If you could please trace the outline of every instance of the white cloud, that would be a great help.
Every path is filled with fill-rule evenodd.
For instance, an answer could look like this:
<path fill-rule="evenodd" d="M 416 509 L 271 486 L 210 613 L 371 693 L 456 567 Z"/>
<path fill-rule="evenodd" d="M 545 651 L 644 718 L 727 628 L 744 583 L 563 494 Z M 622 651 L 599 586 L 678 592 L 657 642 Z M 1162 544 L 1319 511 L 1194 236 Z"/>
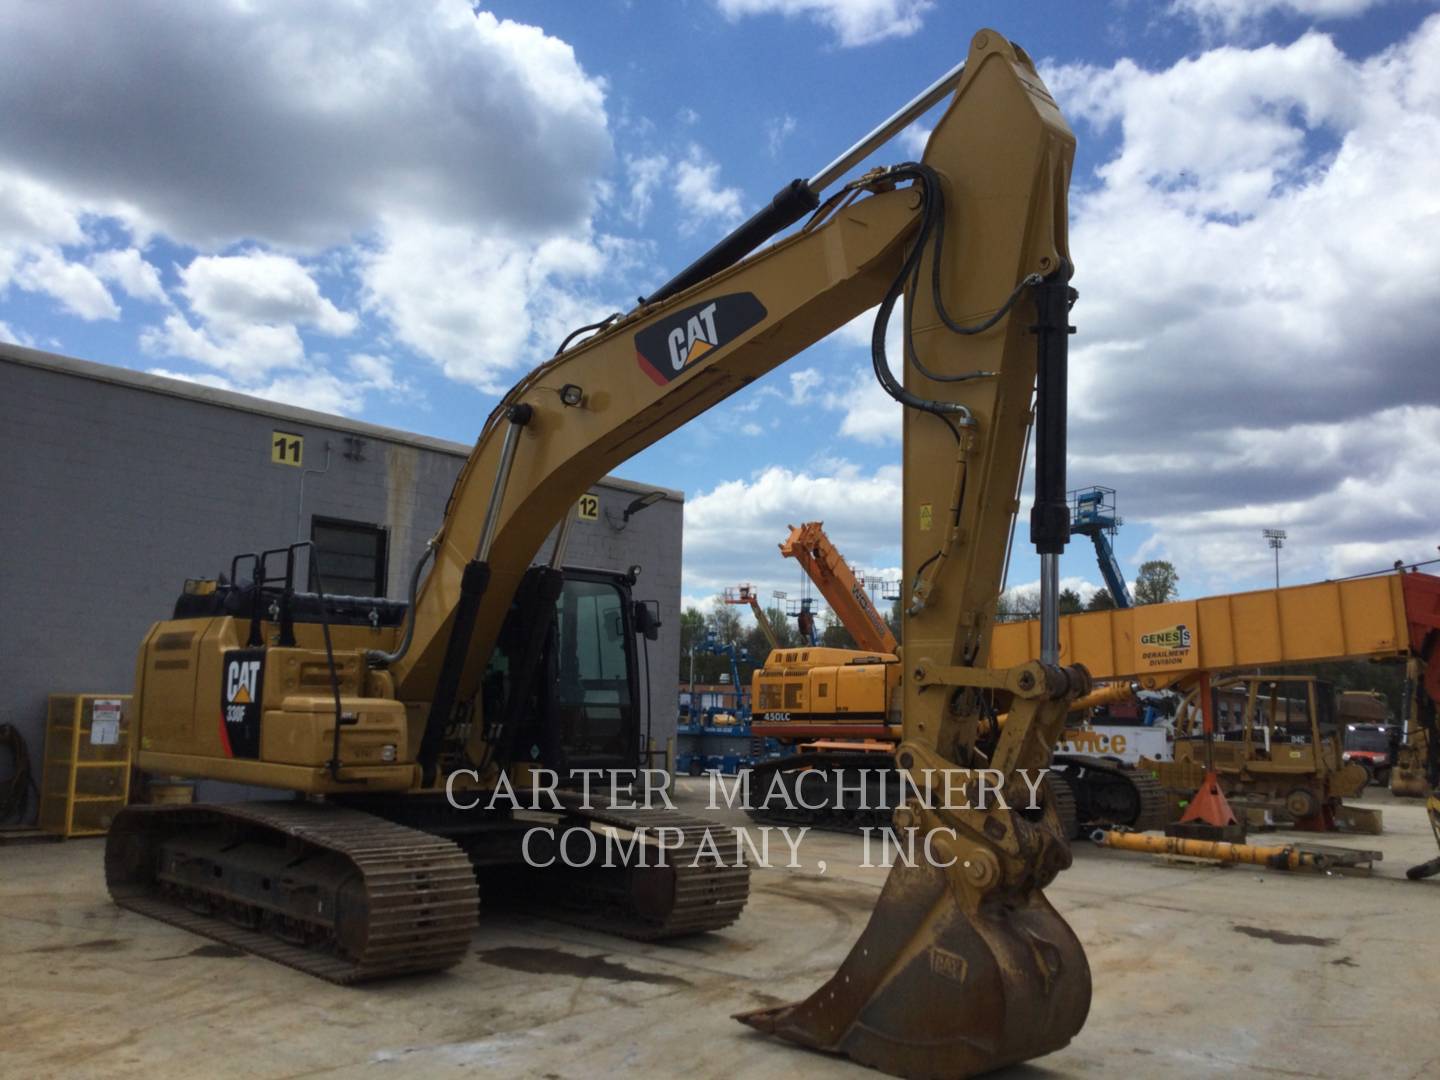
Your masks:
<path fill-rule="evenodd" d="M 131 265 L 127 250 L 106 252 L 87 263 L 70 261 L 63 250 L 64 246 L 86 246 L 95 242 L 85 227 L 85 218 L 97 214 L 124 214 L 114 203 L 88 205 L 27 176 L 0 168 L 0 294 L 9 286 L 50 296 L 67 312 L 87 321 L 117 319 L 121 312 L 104 281 L 147 290 L 142 271 Z M 130 231 L 122 221 L 119 231 Z"/>
<path fill-rule="evenodd" d="M 1440 230 L 1440 17 L 1429 18 L 1411 38 L 1370 58 L 1351 59 L 1322 34 L 1310 32 L 1289 45 L 1214 49 L 1155 72 L 1124 60 L 1111 67 L 1074 66 L 1047 72 L 1047 80 L 1083 139 L 1089 129 L 1120 134 L 1115 152 L 1072 190 L 1072 246 L 1079 292 L 1071 390 L 1071 480 L 1120 488 L 1128 519 L 1156 530 L 1144 552 L 1175 560 L 1189 593 L 1232 590 L 1237 580 L 1263 582 L 1269 553 L 1257 535 L 1263 526 L 1292 530 L 1282 565 L 1297 580 L 1364 570 L 1433 554 L 1440 490 L 1421 478 L 1440 468 L 1435 449 L 1440 422 L 1440 370 L 1432 344 L 1440 335 L 1440 249 L 1420 240 Z"/>
<path fill-rule="evenodd" d="M 377 0 L 336 0 L 305 8 L 276 0 L 184 6 L 140 0 L 122 10 L 104 4 L 79 21 L 48 4 L 0 7 L 0 100 L 26 101 L 27 108 L 0 111 L 0 284 L 48 291 L 82 318 L 114 317 L 104 279 L 141 299 L 160 300 L 160 279 L 128 256 L 96 256 L 88 229 L 127 232 L 137 250 L 153 232 L 197 253 L 181 283 L 191 318 L 172 315 L 143 335 L 150 351 L 187 357 L 231 373 L 297 364 L 298 328 L 339 337 L 355 329 L 355 316 L 324 297 L 292 256 L 324 253 L 367 309 L 394 323 L 391 337 L 475 384 L 493 388 L 552 348 L 571 317 L 605 310 L 586 284 L 607 264 L 610 288 L 624 294 L 616 273 L 628 267 L 625 247 L 593 229 L 612 152 L 603 81 L 585 72 L 570 45 L 540 29 L 473 10 L 467 0 L 438 0 L 397 6 Z M 92 248 L 67 265 L 60 244 Z M 104 63 L 75 65 L 78 54 L 104 56 Z"/>
<path fill-rule="evenodd" d="M 1023 610 L 1033 609 L 1038 611 L 1041 585 L 1038 579 L 1017 584 L 1005 589 L 1004 595 L 1012 604 L 1023 605 Z M 1059 583 L 1061 591 L 1072 591 L 1078 594 L 1084 603 L 1088 603 L 1090 599 L 1101 586 L 1081 577 L 1067 576 L 1061 578 Z"/>
<path fill-rule="evenodd" d="M 49 187 L 17 172 L 0 171 L 0 245 L 17 245 L 23 241 L 54 245 L 83 243 L 86 238 L 81 222 L 79 209 L 73 202 Z"/>
<path fill-rule="evenodd" d="M 192 311 L 209 325 L 222 330 L 254 324 L 306 326 L 328 336 L 347 336 L 355 330 L 359 320 L 353 314 L 342 311 L 322 295 L 310 273 L 294 258 L 251 250 L 236 256 L 200 256 L 180 271 L 180 289 Z"/>
<path fill-rule="evenodd" d="M 626 156 L 625 161 L 629 200 L 627 205 L 622 212 L 624 216 L 638 226 L 643 226 L 651 209 L 654 191 L 663 178 L 669 166 L 669 159 L 663 153 L 645 156 Z"/>
<path fill-rule="evenodd" d="M 819 519 L 853 566 L 890 566 L 897 560 L 900 528 L 900 467 L 886 465 L 871 471 L 841 460 L 812 473 L 772 466 L 749 478 L 725 481 L 686 500 L 684 529 L 685 589 L 698 597 L 744 582 L 754 582 L 767 597 L 772 589 L 789 589 L 794 596 L 801 573 L 795 565 L 779 556 L 777 548 L 792 524 Z"/>
<path fill-rule="evenodd" d="M 342 311 L 322 295 L 310 273 L 293 258 L 254 250 L 231 256 L 200 256 L 179 270 L 179 290 L 199 325 L 177 311 L 166 316 L 161 325 L 147 328 L 141 335 L 142 348 L 151 354 L 183 357 L 221 371 L 244 384 L 256 383 L 274 370 L 303 367 L 306 359 L 301 327 L 334 337 L 350 335 L 359 323 L 355 315 Z"/>
<path fill-rule="evenodd" d="M 145 260 L 138 250 L 130 248 L 105 250 L 92 255 L 88 261 L 89 266 L 99 278 L 119 286 L 125 293 L 133 298 L 167 305 L 168 298 L 162 285 L 157 268 Z"/>
<path fill-rule="evenodd" d="M 766 122 L 767 141 L 770 157 L 777 157 L 786 140 L 796 130 L 797 122 L 794 117 L 787 114 L 782 117 L 772 118 Z"/>
<path fill-rule="evenodd" d="M 348 358 L 348 365 L 353 375 L 368 387 L 393 394 L 410 388 L 395 377 L 393 361 L 389 357 L 363 353 L 354 353 Z"/>
<path fill-rule="evenodd" d="M 743 217 L 742 194 L 738 188 L 721 186 L 719 182 L 720 166 L 709 159 L 701 147 L 692 143 L 685 158 L 675 165 L 675 194 L 682 211 L 690 216 L 682 225 L 682 231 L 693 231 L 700 223 L 713 220 L 728 225 L 737 223 Z"/>
<path fill-rule="evenodd" d="M 824 385 L 824 377 L 818 369 L 812 368 L 807 368 L 789 373 L 788 378 L 791 386 L 790 403 L 796 405 L 805 404 L 810 398 L 812 392 Z"/>
<path fill-rule="evenodd" d="M 305 359 L 305 349 L 295 325 L 231 324 L 220 330 L 192 325 L 185 316 L 175 313 L 166 316 L 161 325 L 146 328 L 141 335 L 141 347 L 149 354 L 187 358 L 209 367 L 228 372 L 237 378 L 247 381 L 261 378 L 274 369 L 298 367 Z"/>
<path fill-rule="evenodd" d="M 920 160 L 934 128 L 928 127 L 917 121 L 909 125 L 901 131 L 897 137 L 899 145 L 912 160 Z"/>
<path fill-rule="evenodd" d="M 900 442 L 903 408 L 883 390 L 870 367 L 855 370 L 836 390 L 827 392 L 822 399 L 824 407 L 844 413 L 839 430 L 840 434 L 871 445 Z"/>
<path fill-rule="evenodd" d="M 382 247 L 364 256 L 360 270 L 366 308 L 380 314 L 393 325 L 396 339 L 438 362 L 446 375 L 492 392 L 504 389 L 519 359 L 551 355 L 569 329 L 596 321 L 614 308 L 591 295 L 590 283 L 627 256 L 610 241 L 558 235 L 538 244 L 497 237 L 467 226 L 450 226 L 418 221 L 386 221 Z"/>
<path fill-rule="evenodd" d="M 1373 7 L 1379 6 L 1389 0 L 1172 0 L 1170 12 L 1191 16 L 1207 29 L 1236 34 L 1272 12 L 1281 12 L 1320 21 L 1358 16 Z"/>
<path fill-rule="evenodd" d="M 68 261 L 54 248 L 41 248 L 31 252 L 14 271 L 14 282 L 24 289 L 49 295 L 60 303 L 65 310 L 87 321 L 119 318 L 120 309 L 99 277 L 86 266 Z"/>
<path fill-rule="evenodd" d="M 209 387 L 236 392 L 284 404 L 332 414 L 348 415 L 360 412 L 363 406 L 366 391 L 372 387 L 360 381 L 340 378 L 327 371 L 297 372 L 280 374 L 259 383 L 240 383 L 220 375 L 174 371 L 150 368 L 150 374 L 177 379 Z"/>
<path fill-rule="evenodd" d="M 31 336 L 3 321 L 0 321 L 0 342 L 9 342 L 33 348 L 34 340 Z"/>
<path fill-rule="evenodd" d="M 740 429 L 741 433 L 750 437 L 758 437 L 764 433 L 764 428 L 760 425 L 754 422 L 745 422 Z"/>
<path fill-rule="evenodd" d="M 897 443 L 901 440 L 902 407 L 883 390 L 875 376 L 872 363 L 867 363 L 851 372 L 823 394 L 821 402 L 825 408 L 843 413 L 839 434 L 872 445 Z M 869 358 L 878 307 L 868 310 L 840 327 L 833 336 L 842 345 L 862 351 Z M 896 304 L 886 330 L 886 353 L 891 369 L 900 377 L 905 305 L 902 301 Z"/>
<path fill-rule="evenodd" d="M 891 38 L 909 37 L 921 29 L 925 15 L 934 7 L 933 0 L 715 0 L 720 10 L 731 21 L 747 16 L 778 14 L 787 18 L 808 17 L 818 22 L 832 32 L 841 46 L 856 46 L 870 44 Z"/>
<path fill-rule="evenodd" d="M 277 0 L 183 6 L 143 0 L 125 5 L 99 5 L 80 20 L 47 5 L 6 5 L 0 16 L 0 99 L 27 103 L 0 113 L 0 164 L 82 202 L 123 198 L 172 239 L 206 249 L 245 239 L 311 250 L 342 244 L 369 228 L 382 211 L 481 225 L 496 219 L 529 232 L 582 225 L 594 206 L 590 182 L 610 157 L 602 83 L 583 72 L 570 45 L 533 27 L 472 10 L 466 0 L 435 0 L 399 5 L 372 0 L 296 5 Z M 76 56 L 104 56 L 105 63 L 76 63 Z"/>

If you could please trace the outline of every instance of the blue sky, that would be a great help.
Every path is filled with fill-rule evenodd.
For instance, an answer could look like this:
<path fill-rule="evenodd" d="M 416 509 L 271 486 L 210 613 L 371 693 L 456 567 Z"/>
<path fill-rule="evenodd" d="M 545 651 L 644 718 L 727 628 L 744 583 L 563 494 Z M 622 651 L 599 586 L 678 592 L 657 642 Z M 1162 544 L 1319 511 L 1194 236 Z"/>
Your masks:
<path fill-rule="evenodd" d="M 0 337 L 97 361 L 168 373 L 469 443 L 501 390 L 581 321 L 632 304 L 794 178 L 806 176 L 963 56 L 974 30 L 993 25 L 1034 54 L 1080 140 L 1071 203 L 1076 282 L 1071 483 L 1115 486 L 1126 521 L 1117 546 L 1128 577 L 1146 556 L 1172 559 L 1188 596 L 1264 585 L 1274 573 L 1260 528 L 1287 527 L 1284 578 L 1298 582 L 1436 556 L 1440 513 L 1440 295 L 1440 15 L 1424 0 L 1180 0 L 1174 3 L 927 3 L 922 0 L 694 0 L 672 3 L 365 4 L 135 4 L 89 10 L 83 24 L 66 5 L 6 5 L 0 19 Z M 798 592 L 797 572 L 774 553 L 788 522 L 820 517 L 856 565 L 893 577 L 898 565 L 898 417 L 865 373 L 869 319 L 861 320 L 628 463 L 620 474 L 688 493 L 685 596 L 698 601 L 741 581 Z M 1100 582 L 1088 543 L 1067 553 L 1062 574 L 1083 589 Z M 918 157 L 924 131 L 910 132 L 876 159 Z M 1036 564 L 1017 544 L 1010 584 L 1033 582 Z"/>

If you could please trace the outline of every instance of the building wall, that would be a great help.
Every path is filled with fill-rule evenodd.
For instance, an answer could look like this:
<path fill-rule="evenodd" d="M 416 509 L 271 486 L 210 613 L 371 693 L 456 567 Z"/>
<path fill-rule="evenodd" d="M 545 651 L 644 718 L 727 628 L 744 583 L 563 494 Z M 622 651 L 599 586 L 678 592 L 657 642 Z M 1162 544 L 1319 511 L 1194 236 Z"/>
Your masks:
<path fill-rule="evenodd" d="M 452 483 L 471 447 L 137 373 L 0 344 L 0 722 L 15 723 L 27 741 L 37 774 L 41 763 L 46 696 L 52 692 L 130 692 L 137 647 L 151 623 L 168 616 L 185 579 L 227 572 L 234 554 L 277 547 L 308 536 L 313 515 L 381 525 L 389 530 L 388 596 L 403 599 L 414 562 L 440 523 Z M 617 529 L 625 505 L 650 487 L 608 478 L 593 489 L 602 504 L 599 520 L 575 522 L 566 563 L 611 570 L 642 566 L 636 597 L 660 601 L 661 638 L 648 646 L 655 673 L 672 674 L 678 665 L 682 495 L 673 491 Z M 671 678 L 651 678 L 654 734 L 662 749 L 676 723 Z M 302 467 L 271 463 L 271 436 L 277 430 L 304 436 Z M 230 794 L 213 785 L 206 797 Z"/>

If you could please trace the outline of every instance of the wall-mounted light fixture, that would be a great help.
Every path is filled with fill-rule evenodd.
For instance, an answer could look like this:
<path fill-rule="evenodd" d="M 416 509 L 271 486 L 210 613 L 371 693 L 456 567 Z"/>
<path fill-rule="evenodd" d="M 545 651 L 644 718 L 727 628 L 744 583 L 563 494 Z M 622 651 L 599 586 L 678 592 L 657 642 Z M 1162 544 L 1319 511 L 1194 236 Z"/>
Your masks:
<path fill-rule="evenodd" d="M 617 531 L 623 531 L 632 517 L 647 508 L 662 500 L 667 496 L 665 491 L 655 490 L 636 497 L 624 509 L 621 516 L 617 519 L 613 513 L 607 507 L 606 518 L 608 524 Z"/>

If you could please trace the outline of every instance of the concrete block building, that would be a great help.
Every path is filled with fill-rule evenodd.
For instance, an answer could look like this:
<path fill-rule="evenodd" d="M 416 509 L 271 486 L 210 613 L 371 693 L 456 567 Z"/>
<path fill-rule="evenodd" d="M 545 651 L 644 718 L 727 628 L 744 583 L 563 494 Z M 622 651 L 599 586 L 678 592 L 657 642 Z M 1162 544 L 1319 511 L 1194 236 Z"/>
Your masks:
<path fill-rule="evenodd" d="M 338 554 L 323 567 L 329 592 L 404 598 L 413 564 L 439 525 L 453 481 L 472 447 L 156 376 L 0 343 L 0 721 L 15 724 L 28 743 L 35 773 L 39 775 L 47 697 L 51 692 L 130 692 L 137 649 L 151 622 L 168 617 L 186 578 L 228 573 L 232 556 L 312 538 Z M 673 674 L 678 666 L 683 495 L 675 491 L 608 477 L 591 490 L 570 534 L 566 563 L 609 570 L 642 567 L 636 598 L 658 601 L 663 626 L 649 650 L 653 736 L 662 748 L 675 730 Z M 231 795 L 207 784 L 204 797 Z M 626 522 L 624 510 L 645 503 Z"/>

